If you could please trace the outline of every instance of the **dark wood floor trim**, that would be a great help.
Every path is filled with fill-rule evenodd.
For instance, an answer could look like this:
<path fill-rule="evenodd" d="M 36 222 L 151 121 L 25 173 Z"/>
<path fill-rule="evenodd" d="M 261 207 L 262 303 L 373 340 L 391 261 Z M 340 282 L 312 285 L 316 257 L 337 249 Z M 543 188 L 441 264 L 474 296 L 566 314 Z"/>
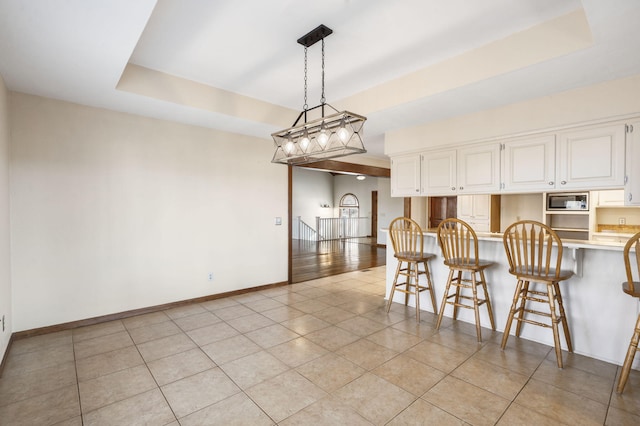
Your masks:
<path fill-rule="evenodd" d="M 10 337 L 7 347 L 4 354 L 2 358 L 2 362 L 0 364 L 0 377 L 2 377 L 3 372 L 8 356 L 9 353 L 14 339 L 14 335 L 13 333 Z"/>
<path fill-rule="evenodd" d="M 123 319 L 143 314 L 150 313 L 195 303 L 199 303 L 238 295 L 282 286 L 288 285 L 288 282 L 280 282 L 256 287 L 247 288 L 223 293 L 216 294 L 185 300 L 174 302 L 106 315 L 75 321 L 49 326 L 22 331 L 13 333 L 11 338 L 16 340 L 28 337 L 68 330 L 80 327 L 92 325 L 115 320 Z"/>

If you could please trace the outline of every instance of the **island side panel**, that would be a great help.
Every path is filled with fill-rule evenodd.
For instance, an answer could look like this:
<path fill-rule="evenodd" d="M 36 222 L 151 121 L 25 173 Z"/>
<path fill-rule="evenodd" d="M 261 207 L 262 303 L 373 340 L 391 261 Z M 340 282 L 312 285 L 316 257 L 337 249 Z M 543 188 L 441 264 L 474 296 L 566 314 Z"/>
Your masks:
<path fill-rule="evenodd" d="M 575 266 L 573 247 L 578 247 L 581 252 L 582 274 L 560 283 L 575 353 L 620 365 L 622 364 L 639 310 L 639 301 L 621 292 L 621 283 L 626 280 L 621 247 L 602 246 L 582 243 L 574 245 L 568 244 L 563 249 L 563 269 L 571 269 Z M 478 246 L 482 258 L 496 263 L 485 272 L 494 313 L 497 331 L 504 331 L 516 284 L 516 278 L 508 273 L 508 265 L 501 237 L 481 238 Z M 440 309 L 449 270 L 444 264 L 435 233 L 428 231 L 425 235 L 424 250 L 436 254 L 430 265 L 437 306 Z M 552 330 L 523 323 L 521 338 L 545 344 L 552 350 L 553 342 Z M 500 344 L 501 334 L 489 332 L 489 319 L 486 308 L 482 305 L 480 312 L 484 343 Z M 397 264 L 391 244 L 387 247 L 386 292 L 385 298 L 388 300 Z M 475 320 L 473 309 L 459 309 L 458 320 L 473 324 Z M 433 313 L 429 295 L 423 291 L 420 302 L 421 310 Z M 404 304 L 404 293 L 395 293 L 394 303 Z M 453 307 L 447 306 L 444 316 L 452 317 Z M 408 304 L 415 308 L 415 299 L 411 296 Z M 640 361 L 636 360 L 633 367 L 640 370 Z M 564 337 L 560 337 L 565 351 Z M 515 323 L 510 331 L 513 336 Z M 423 322 L 429 320 L 424 317 Z"/>

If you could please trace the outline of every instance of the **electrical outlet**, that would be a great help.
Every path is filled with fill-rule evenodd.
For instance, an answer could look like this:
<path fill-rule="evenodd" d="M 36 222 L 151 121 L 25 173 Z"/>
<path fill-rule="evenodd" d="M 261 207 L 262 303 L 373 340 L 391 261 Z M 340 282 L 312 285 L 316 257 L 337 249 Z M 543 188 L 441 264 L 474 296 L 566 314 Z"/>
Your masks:
<path fill-rule="evenodd" d="M 619 225 L 625 225 L 626 223 L 626 218 L 622 217 L 618 219 Z"/>
<path fill-rule="evenodd" d="M 214 277 L 213 278 L 213 274 L 211 271 L 208 275 L 208 279 L 209 281 L 213 281 Z"/>

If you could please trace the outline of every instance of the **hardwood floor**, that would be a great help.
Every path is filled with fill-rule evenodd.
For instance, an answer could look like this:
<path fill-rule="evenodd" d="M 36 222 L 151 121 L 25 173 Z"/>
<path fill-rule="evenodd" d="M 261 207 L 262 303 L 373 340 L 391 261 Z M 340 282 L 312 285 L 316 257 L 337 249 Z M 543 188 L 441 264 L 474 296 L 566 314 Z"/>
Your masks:
<path fill-rule="evenodd" d="M 313 241 L 293 240 L 292 249 L 292 282 L 296 283 L 352 271 L 366 269 L 372 267 L 386 265 L 386 248 L 376 246 L 371 238 L 354 238 L 352 239 L 324 241 L 317 242 Z"/>

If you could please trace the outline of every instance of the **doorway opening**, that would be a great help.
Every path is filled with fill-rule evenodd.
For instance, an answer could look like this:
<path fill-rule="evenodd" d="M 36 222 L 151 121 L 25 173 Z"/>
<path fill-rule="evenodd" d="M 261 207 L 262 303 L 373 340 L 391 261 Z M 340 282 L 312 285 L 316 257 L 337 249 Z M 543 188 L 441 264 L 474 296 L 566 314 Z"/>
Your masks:
<path fill-rule="evenodd" d="M 371 207 L 365 192 L 350 191 L 348 187 L 337 193 L 333 211 L 333 221 L 348 226 L 355 225 L 366 237 L 359 237 L 360 233 L 353 234 L 353 229 L 341 229 L 338 239 L 325 239 L 326 235 L 323 231 L 318 233 L 319 238 L 309 241 L 302 240 L 298 237 L 294 238 L 292 232 L 294 195 L 293 184 L 294 167 L 290 167 L 289 180 L 289 213 L 290 217 L 289 250 L 289 282 L 294 283 L 361 269 L 384 265 L 386 260 L 386 251 L 384 245 L 378 246 L 375 233 L 371 232 L 373 227 L 377 228 L 378 199 L 372 197 Z M 335 177 L 339 175 L 351 175 L 355 179 L 355 174 L 390 179 L 390 169 L 339 162 L 325 161 L 317 164 L 307 165 L 300 167 L 325 172 Z M 296 188 L 296 215 L 305 210 L 305 205 L 298 203 L 302 199 L 311 198 L 317 195 L 320 203 L 320 208 L 325 208 L 325 199 L 330 200 L 332 195 L 324 194 L 321 186 L 319 192 L 300 192 Z M 307 216 L 324 216 L 331 211 L 321 210 L 316 213 L 311 211 Z M 315 191 L 321 179 L 310 179 L 311 184 Z M 307 220 L 312 227 L 316 224 L 315 220 Z M 313 203 L 306 209 L 310 210 L 318 205 Z M 368 180 L 367 190 L 371 187 Z M 320 225 L 316 227 L 317 231 L 321 229 Z"/>

